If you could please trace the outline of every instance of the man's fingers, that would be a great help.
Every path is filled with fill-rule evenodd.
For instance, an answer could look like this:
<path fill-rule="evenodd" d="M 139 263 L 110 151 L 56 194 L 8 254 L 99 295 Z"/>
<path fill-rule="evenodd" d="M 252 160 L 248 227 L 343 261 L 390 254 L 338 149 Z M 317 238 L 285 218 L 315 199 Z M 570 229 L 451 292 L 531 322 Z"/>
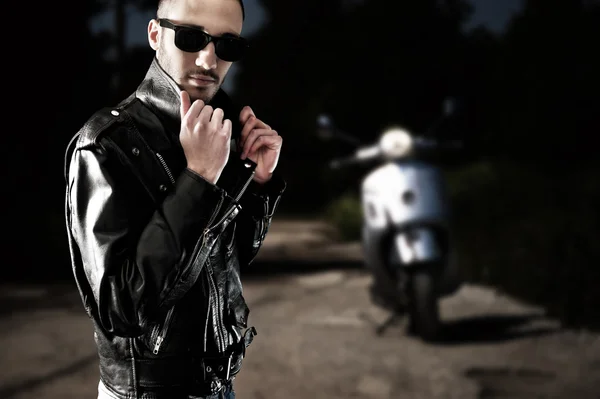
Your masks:
<path fill-rule="evenodd" d="M 254 119 L 247 120 L 243 126 L 240 135 L 240 145 L 243 147 L 250 133 L 255 127 L 258 121 L 256 118 L 252 118 Z"/>
<path fill-rule="evenodd" d="M 206 124 L 210 123 L 213 112 L 213 107 L 209 105 L 205 105 L 200 111 L 199 115 L 198 116 L 198 121 L 202 124 Z"/>
<path fill-rule="evenodd" d="M 231 142 L 232 124 L 231 120 L 227 119 L 225 119 L 221 128 L 219 132 L 220 134 L 219 136 L 223 138 L 228 152 L 230 151 Z"/>
<path fill-rule="evenodd" d="M 254 142 L 259 136 L 264 135 L 278 135 L 276 134 L 278 133 L 273 130 L 269 129 L 254 129 L 248 134 L 247 139 L 243 141 L 242 149 L 243 149 L 242 153 L 246 152 L 247 154 L 247 150 L 252 146 Z"/>
<path fill-rule="evenodd" d="M 210 120 L 213 125 L 220 129 L 223 123 L 224 111 L 220 108 L 215 108 L 213 112 L 212 113 L 211 118 Z"/>
<path fill-rule="evenodd" d="M 181 103 L 180 108 L 181 118 L 183 119 L 187 113 L 191 105 L 191 102 L 189 94 L 185 91 L 183 89 L 180 93 L 180 97 Z"/>
<path fill-rule="evenodd" d="M 255 143 L 261 137 L 279 137 L 276 131 L 269 129 L 253 129 L 244 142 L 242 148 L 242 159 L 246 157 L 249 153 L 253 152 L 252 148 L 255 147 Z M 263 138 L 259 140 L 264 140 Z"/>
<path fill-rule="evenodd" d="M 196 120 L 203 109 L 204 109 L 205 105 L 203 101 L 199 99 L 193 102 L 189 108 L 184 118 L 186 118 L 188 122 L 189 125 L 192 126 L 196 124 Z"/>
<path fill-rule="evenodd" d="M 244 126 L 249 123 L 258 123 L 258 125 L 254 125 L 254 127 L 257 127 L 270 129 L 270 126 L 269 126 L 265 123 L 256 117 L 253 111 L 250 106 L 245 106 L 240 113 L 240 123 Z M 246 134 L 248 131 L 252 129 L 247 129 Z"/>
<path fill-rule="evenodd" d="M 241 110 L 239 118 L 240 122 L 242 125 L 246 123 L 247 122 L 249 117 L 255 115 L 253 111 L 250 106 L 246 106 Z"/>
<path fill-rule="evenodd" d="M 282 142 L 282 138 L 277 135 L 261 135 L 255 140 L 253 144 L 250 148 L 247 154 L 253 154 L 260 150 L 263 147 L 267 147 L 271 149 L 277 149 L 281 147 Z"/>
<path fill-rule="evenodd" d="M 221 133 L 229 138 L 231 136 L 232 130 L 232 121 L 229 119 L 225 119 L 223 122 L 223 124 L 221 129 Z"/>
<path fill-rule="evenodd" d="M 251 131 L 258 129 L 271 129 L 271 127 L 255 117 L 251 115 L 251 116 L 243 126 L 240 137 L 241 146 L 243 147 L 245 142 Z"/>

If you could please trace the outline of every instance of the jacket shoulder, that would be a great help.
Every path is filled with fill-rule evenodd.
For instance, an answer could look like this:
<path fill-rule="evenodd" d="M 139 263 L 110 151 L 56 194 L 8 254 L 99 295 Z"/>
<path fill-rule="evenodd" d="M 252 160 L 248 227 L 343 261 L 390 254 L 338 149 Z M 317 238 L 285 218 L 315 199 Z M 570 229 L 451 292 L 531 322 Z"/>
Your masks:
<path fill-rule="evenodd" d="M 78 132 L 79 138 L 77 146 L 80 148 L 96 144 L 99 140 L 101 136 L 118 127 L 119 123 L 118 117 L 120 113 L 118 109 L 110 108 L 103 108 L 92 115 L 81 128 Z"/>
<path fill-rule="evenodd" d="M 93 151 L 103 151 L 102 146 L 100 142 L 103 137 L 122 130 L 126 123 L 123 117 L 123 109 L 127 107 L 132 101 L 132 96 L 131 96 L 114 107 L 105 107 L 97 110 L 71 138 L 66 148 L 64 156 L 64 171 L 65 179 L 68 179 L 68 169 L 73 153 L 77 150 L 90 149 Z"/>
<path fill-rule="evenodd" d="M 104 107 L 96 111 L 84 124 L 74 136 L 78 136 L 76 147 L 83 148 L 97 145 L 103 136 L 109 135 L 114 132 L 125 126 L 126 122 L 123 116 L 123 110 L 132 104 L 133 98 L 131 97 L 114 107 Z"/>

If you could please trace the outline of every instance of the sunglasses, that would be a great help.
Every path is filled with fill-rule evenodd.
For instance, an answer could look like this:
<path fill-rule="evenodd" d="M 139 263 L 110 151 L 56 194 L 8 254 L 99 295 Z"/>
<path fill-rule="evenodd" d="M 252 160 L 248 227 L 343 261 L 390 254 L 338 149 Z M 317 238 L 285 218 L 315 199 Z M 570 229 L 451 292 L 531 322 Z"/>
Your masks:
<path fill-rule="evenodd" d="M 175 38 L 174 40 L 176 47 L 185 52 L 197 52 L 205 48 L 212 41 L 215 45 L 215 53 L 221 59 L 228 62 L 232 62 L 239 61 L 244 55 L 249 46 L 247 40 L 241 37 L 231 36 L 213 36 L 198 28 L 174 24 L 170 21 L 166 19 L 158 19 L 159 26 L 175 30 Z"/>

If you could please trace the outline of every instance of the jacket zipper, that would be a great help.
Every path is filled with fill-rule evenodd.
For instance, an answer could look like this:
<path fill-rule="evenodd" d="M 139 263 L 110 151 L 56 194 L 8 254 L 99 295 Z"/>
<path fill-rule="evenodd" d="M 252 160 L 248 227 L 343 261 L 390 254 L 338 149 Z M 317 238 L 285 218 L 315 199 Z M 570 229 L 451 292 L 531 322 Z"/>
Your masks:
<path fill-rule="evenodd" d="M 156 337 L 153 349 L 153 352 L 155 355 L 158 354 L 160 348 L 166 336 L 170 326 L 175 307 L 174 305 L 168 312 L 166 316 L 165 321 L 163 325 L 159 335 Z M 159 327 L 158 324 L 155 328 L 155 331 L 158 333 Z"/>
<path fill-rule="evenodd" d="M 227 351 L 227 343 L 225 342 L 227 335 L 227 331 L 222 318 L 223 307 L 216 283 L 214 279 L 214 273 L 211 265 L 207 263 L 207 278 L 210 286 L 215 295 L 213 296 L 209 294 L 209 302 L 208 307 L 213 313 L 213 321 L 216 325 L 217 329 L 217 344 L 221 352 Z M 219 221 L 209 228 L 207 227 L 204 232 L 204 240 L 212 230 L 226 220 L 236 208 L 234 205 Z M 240 191 L 234 199 L 237 204 L 240 199 L 253 179 L 255 173 L 253 170 L 250 176 L 242 187 Z M 205 351 L 206 349 L 206 338 L 208 323 L 208 311 L 207 313 L 207 321 L 205 325 Z M 210 226 L 212 222 L 208 224 Z"/>
<path fill-rule="evenodd" d="M 154 343 L 153 353 L 156 355 L 159 351 L 162 344 L 168 332 L 170 325 L 174 309 L 174 305 L 169 311 L 166 316 L 165 321 L 159 335 L 159 327 L 158 325 L 154 328 L 152 336 L 156 336 Z M 206 229 L 203 235 L 203 239 L 198 243 L 196 245 L 188 263 L 186 266 L 186 270 L 191 265 L 200 251 L 206 240 Z M 222 196 L 218 204 L 216 209 L 208 223 L 210 225 L 214 220 L 224 200 L 224 196 Z"/>
<path fill-rule="evenodd" d="M 168 311 L 161 329 L 159 325 L 155 326 L 152 336 L 156 336 L 154 343 L 153 352 L 155 355 L 158 354 L 161 346 L 164 341 L 169 329 L 173 313 L 175 307 L 174 306 Z M 169 178 L 172 184 L 175 184 L 175 180 L 166 162 L 160 153 L 156 152 L 156 155 Z"/>
<path fill-rule="evenodd" d="M 208 304 L 206 314 L 205 326 L 204 333 L 204 353 L 206 353 L 207 349 L 207 345 L 208 327 L 210 314 L 212 309 L 211 298 L 210 293 L 208 299 Z M 208 277 L 207 280 L 208 282 Z"/>
<path fill-rule="evenodd" d="M 208 264 L 209 282 L 214 292 L 217 303 L 212 307 L 216 320 L 217 318 L 218 342 L 221 351 L 226 351 L 225 342 L 226 330 L 220 313 L 220 309 L 222 305 L 214 279 L 212 268 Z M 153 352 L 155 355 L 159 353 L 160 348 L 168 332 L 174 310 L 173 306 L 167 314 L 162 328 L 155 341 Z M 206 241 L 209 232 L 224 221 L 236 209 L 234 205 L 214 226 L 205 228 L 201 245 L 194 248 L 193 256 L 190 259 L 190 263 L 186 266 L 188 267 L 195 258 Z M 158 152 L 156 155 L 167 174 L 171 182 L 175 185 L 175 180 L 170 170 L 163 157 Z M 254 177 L 255 171 L 253 171 L 236 197 L 235 202 L 239 201 Z M 224 196 L 222 196 L 215 211 L 206 226 L 210 226 L 213 223 L 224 201 Z M 156 326 L 153 335 L 157 334 L 159 327 Z M 212 302 L 210 296 L 208 300 Z M 209 301 L 209 306 L 212 304 Z"/>
<path fill-rule="evenodd" d="M 175 180 L 169 168 L 161 154 L 157 152 L 156 155 L 167 174 L 172 184 L 175 184 Z"/>
<path fill-rule="evenodd" d="M 246 190 L 248 186 L 251 182 L 255 174 L 255 172 L 253 169 L 250 176 L 245 183 L 238 194 L 235 198 L 235 201 L 238 202 L 240 202 L 239 201 Z"/>
<path fill-rule="evenodd" d="M 232 214 L 237 207 L 233 206 L 224 214 L 218 222 L 211 226 L 211 225 L 215 218 L 211 218 L 210 222 L 207 225 L 203 233 L 204 237 L 203 242 L 211 231 L 222 223 Z M 250 176 L 247 180 L 238 194 L 234 199 L 236 203 L 240 200 L 254 176 L 255 172 L 253 171 Z"/>
<path fill-rule="evenodd" d="M 214 278 L 212 267 L 209 263 L 205 266 L 207 267 L 208 278 L 211 289 L 214 293 L 214 297 L 209 294 L 209 300 L 212 305 L 211 307 L 213 314 L 213 322 L 216 324 L 218 336 L 217 339 L 220 352 L 225 352 L 227 344 L 225 343 L 227 333 L 222 319 L 222 304 L 220 296 Z"/>
<path fill-rule="evenodd" d="M 153 351 L 155 355 L 159 353 L 160 348 L 164 341 L 169 330 L 171 322 L 175 307 L 173 306 L 168 312 L 165 318 L 162 328 L 158 324 L 154 329 L 152 334 L 153 338 L 155 335 Z M 171 171 L 166 162 L 160 153 L 156 152 L 156 155 L 169 178 L 172 184 L 175 184 L 175 180 Z M 212 215 L 212 219 L 215 219 L 218 210 Z M 219 209 L 222 202 L 219 202 Z M 199 248 L 195 248 L 195 252 L 196 250 Z"/>

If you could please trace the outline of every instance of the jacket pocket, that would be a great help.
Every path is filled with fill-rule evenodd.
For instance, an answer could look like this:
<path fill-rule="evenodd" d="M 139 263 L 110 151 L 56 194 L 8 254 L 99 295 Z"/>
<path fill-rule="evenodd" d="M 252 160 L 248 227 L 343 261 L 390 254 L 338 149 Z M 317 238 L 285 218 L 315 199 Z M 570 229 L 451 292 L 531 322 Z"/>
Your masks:
<path fill-rule="evenodd" d="M 173 321 L 175 317 L 175 306 L 173 306 L 167 313 L 163 321 L 154 325 L 150 332 L 145 334 L 142 340 L 149 350 L 151 350 L 154 355 L 158 355 L 161 350 L 166 346 L 167 340 Z"/>
<path fill-rule="evenodd" d="M 246 328 L 248 324 L 249 309 L 244 298 L 241 293 L 229 302 L 229 314 L 231 319 L 231 323 L 236 326 L 240 328 Z"/>

